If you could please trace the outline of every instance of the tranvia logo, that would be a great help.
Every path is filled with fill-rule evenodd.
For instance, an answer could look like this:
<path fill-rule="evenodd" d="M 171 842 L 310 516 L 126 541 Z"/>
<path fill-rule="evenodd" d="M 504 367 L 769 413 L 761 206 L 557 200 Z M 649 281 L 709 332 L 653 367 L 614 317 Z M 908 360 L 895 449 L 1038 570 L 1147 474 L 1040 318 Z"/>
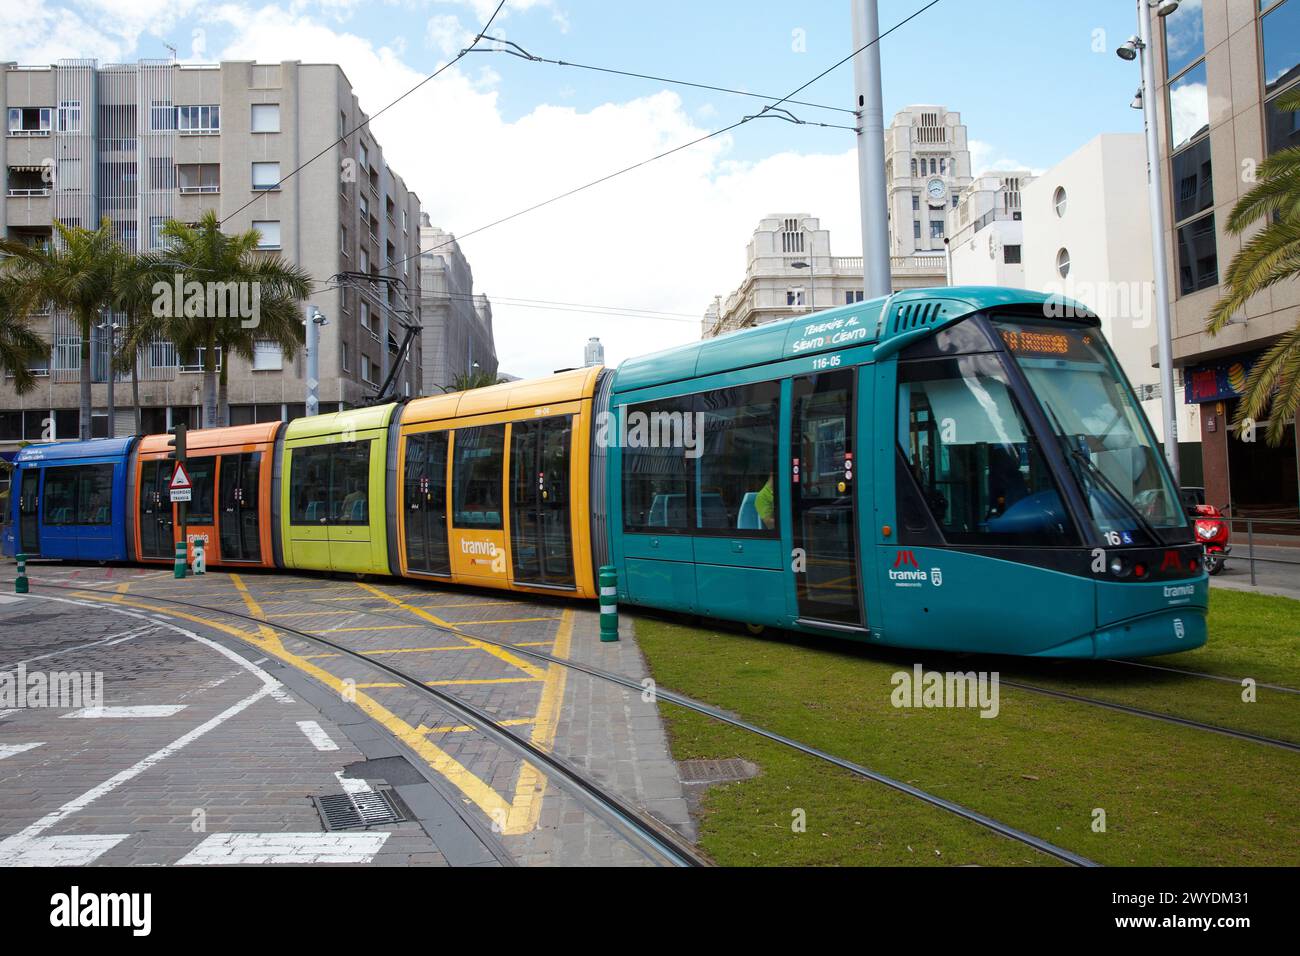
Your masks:
<path fill-rule="evenodd" d="M 493 558 L 497 553 L 496 545 L 492 542 L 486 541 L 462 540 L 461 543 L 462 552 L 466 554 L 475 555 L 485 555 Z"/>
<path fill-rule="evenodd" d="M 930 576 L 931 574 L 931 581 L 935 587 L 941 586 L 943 581 L 942 570 L 936 567 L 931 569 Z"/>
<path fill-rule="evenodd" d="M 897 553 L 893 567 L 888 570 L 888 578 L 898 587 L 920 587 L 930 580 L 937 586 L 942 583 L 942 575 L 938 568 L 929 573 L 921 569 L 913 551 L 909 549 L 901 549 Z"/>

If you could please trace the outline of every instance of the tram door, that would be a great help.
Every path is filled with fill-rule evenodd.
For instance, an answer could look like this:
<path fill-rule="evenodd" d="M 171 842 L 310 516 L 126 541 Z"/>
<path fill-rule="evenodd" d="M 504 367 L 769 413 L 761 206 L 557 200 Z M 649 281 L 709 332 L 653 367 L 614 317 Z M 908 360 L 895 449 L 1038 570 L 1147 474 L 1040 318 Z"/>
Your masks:
<path fill-rule="evenodd" d="M 447 456 L 449 431 L 410 435 L 406 441 L 403 486 L 405 553 L 408 570 L 441 575 L 450 575 L 451 571 L 447 524 Z"/>
<path fill-rule="evenodd" d="M 146 461 L 142 464 L 139 494 L 139 524 L 141 540 L 141 556 L 148 558 L 174 558 L 175 552 L 173 509 L 170 499 L 170 482 L 175 466 L 173 461 L 166 459 Z"/>
<path fill-rule="evenodd" d="M 30 555 L 36 555 L 40 552 L 38 511 L 39 505 L 39 487 L 41 471 L 35 468 L 23 470 L 20 489 L 19 512 L 20 516 L 19 539 L 19 552 Z"/>
<path fill-rule="evenodd" d="M 561 416 L 512 424 L 510 519 L 514 582 L 571 588 L 575 583 L 570 535 L 570 454 L 572 416 Z"/>
<path fill-rule="evenodd" d="M 794 573 L 800 619 L 856 629 L 864 626 L 858 570 L 854 420 L 855 371 L 850 368 L 797 378 L 793 382 L 791 461 L 791 478 L 794 546 L 804 554 L 803 570 Z"/>
<path fill-rule="evenodd" d="M 219 501 L 218 499 L 220 558 L 224 561 L 260 562 L 259 503 L 259 478 L 261 452 L 220 456 Z"/>

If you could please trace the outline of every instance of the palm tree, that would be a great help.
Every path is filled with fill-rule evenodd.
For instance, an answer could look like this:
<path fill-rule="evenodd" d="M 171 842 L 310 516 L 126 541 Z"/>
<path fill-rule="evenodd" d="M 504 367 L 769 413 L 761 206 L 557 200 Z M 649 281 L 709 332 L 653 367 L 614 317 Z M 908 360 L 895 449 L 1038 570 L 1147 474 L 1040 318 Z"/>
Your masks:
<path fill-rule="evenodd" d="M 501 382 L 496 375 L 485 370 L 480 369 L 467 373 L 459 373 L 452 379 L 452 391 L 465 391 L 499 384 Z"/>
<path fill-rule="evenodd" d="M 162 254 L 154 252 L 134 254 L 122 249 L 117 266 L 114 286 L 113 309 L 125 316 L 126 326 L 125 335 L 119 340 L 117 353 L 113 358 L 114 368 L 119 370 L 129 366 L 131 370 L 132 405 L 134 412 L 134 433 L 138 434 L 142 431 L 141 410 L 139 396 L 139 366 L 138 357 L 140 349 L 149 346 L 133 333 L 137 327 L 148 323 L 156 296 L 153 290 L 157 282 L 171 280 L 171 271 L 164 263 Z"/>
<path fill-rule="evenodd" d="M 1267 223 L 1246 242 L 1229 265 L 1223 280 L 1228 289 L 1210 312 L 1206 330 L 1216 336 L 1254 295 L 1278 283 L 1300 277 L 1300 147 L 1291 147 L 1274 153 L 1257 167 L 1257 183 L 1237 202 L 1226 223 L 1228 233 L 1240 236 L 1261 219 Z M 1273 446 L 1281 444 L 1286 425 L 1294 420 L 1300 403 L 1300 323 L 1283 334 L 1251 368 L 1234 421 L 1240 427 L 1247 418 L 1258 422 L 1268 413 L 1267 443 Z M 1276 102 L 1277 109 L 1293 112 L 1300 111 L 1300 89 L 1283 95 Z"/>
<path fill-rule="evenodd" d="M 91 434 L 92 383 L 91 344 L 92 328 L 98 323 L 101 312 L 112 300 L 118 246 L 112 236 L 109 220 L 105 217 L 94 231 L 77 226 L 69 227 L 57 221 L 54 225 L 59 241 L 45 245 L 30 245 L 19 240 L 0 239 L 0 253 L 13 258 L 6 263 L 10 275 L 16 280 L 15 306 L 28 315 L 48 302 L 55 310 L 71 313 L 80 334 L 80 411 L 79 436 L 85 441 Z"/>
<path fill-rule="evenodd" d="M 162 299 L 170 300 L 170 309 L 161 306 L 141 315 L 129 333 L 124 348 L 138 349 L 159 336 L 170 339 L 182 353 L 201 349 L 203 370 L 203 426 L 212 427 L 224 423 L 224 399 L 225 367 L 231 353 L 252 358 L 255 340 L 275 340 L 290 358 L 306 337 L 298 304 L 310 295 L 311 277 L 303 270 L 279 256 L 258 251 L 260 235 L 255 229 L 236 234 L 222 233 L 216 213 L 209 210 L 195 226 L 169 219 L 161 232 L 168 246 L 158 259 L 167 286 L 172 286 L 178 275 L 183 288 L 190 283 L 200 282 L 205 292 L 218 285 L 235 290 L 243 302 L 252 302 L 253 291 L 257 291 L 257 324 L 248 324 L 239 316 L 224 315 L 206 306 L 214 300 L 209 299 L 199 307 L 187 307 L 187 303 L 175 300 L 171 289 L 159 289 Z M 217 349 L 222 350 L 221 391 L 218 395 Z"/>
<path fill-rule="evenodd" d="M 27 313 L 19 304 L 23 298 L 14 280 L 6 275 L 0 278 L 0 374 L 8 373 L 13 375 L 15 391 L 19 394 L 25 394 L 37 385 L 36 377 L 31 370 L 31 365 L 40 359 L 48 357 L 50 350 L 48 343 L 27 324 Z"/>

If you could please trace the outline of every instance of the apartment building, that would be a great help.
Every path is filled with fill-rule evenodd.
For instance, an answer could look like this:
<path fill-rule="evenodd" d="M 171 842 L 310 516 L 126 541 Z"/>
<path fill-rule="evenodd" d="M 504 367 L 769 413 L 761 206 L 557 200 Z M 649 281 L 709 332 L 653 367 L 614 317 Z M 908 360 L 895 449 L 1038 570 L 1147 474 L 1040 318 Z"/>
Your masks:
<path fill-rule="evenodd" d="M 33 243 L 51 242 L 53 221 L 93 228 L 106 217 L 116 238 L 131 252 L 162 248 L 161 226 L 170 218 L 192 223 L 213 209 L 228 232 L 257 229 L 262 248 L 304 268 L 317 282 L 310 300 L 329 320 L 321 330 L 319 392 L 321 412 L 367 404 L 394 371 L 390 395 L 418 394 L 422 384 L 422 357 L 417 341 L 402 355 L 407 327 L 420 327 L 419 199 L 389 167 L 368 126 L 348 79 L 336 64 L 230 62 L 199 66 L 163 61 L 101 66 L 95 60 L 64 60 L 49 66 L 0 65 L 0 111 L 7 119 L 0 160 L 6 178 L 1 219 L 6 236 Z M 81 337 L 68 315 L 33 316 L 34 327 L 54 346 L 37 390 L 18 397 L 10 379 L 0 383 L 0 449 L 44 437 L 77 437 Z M 252 362 L 226 355 L 231 424 L 293 418 L 304 414 L 304 355 L 289 359 L 270 342 L 260 345 Z M 142 431 L 157 433 L 179 422 L 199 426 L 202 355 L 180 354 L 170 342 L 158 341 L 137 355 Z M 92 335 L 93 435 L 130 434 L 135 430 L 129 372 L 117 374 L 115 422 L 107 421 L 108 359 L 112 317 L 108 315 Z"/>
<path fill-rule="evenodd" d="M 1185 401 L 1198 405 L 1205 485 L 1209 499 L 1218 505 L 1231 501 L 1235 513 L 1294 517 L 1300 516 L 1300 468 L 1293 421 L 1287 425 L 1284 446 L 1271 449 L 1263 440 L 1241 441 L 1232 423 L 1246 375 L 1263 350 L 1294 325 L 1300 312 L 1300 283 L 1282 283 L 1253 298 L 1238 317 L 1215 337 L 1205 331 L 1206 318 L 1223 291 L 1220 281 L 1243 239 L 1227 234 L 1225 224 L 1235 203 L 1252 187 L 1259 162 L 1280 149 L 1300 145 L 1300 114 L 1278 110 L 1279 98 L 1300 83 L 1300 0 L 1185 0 L 1165 18 L 1151 10 L 1160 157 L 1164 170 L 1167 265 L 1170 276 L 1174 361 L 1183 371 Z"/>
<path fill-rule="evenodd" d="M 453 235 L 432 224 L 425 213 L 421 221 L 421 288 L 423 371 L 422 387 L 427 395 L 453 388 L 458 377 L 479 372 L 496 376 L 498 368 L 492 321 L 492 307 L 487 295 L 475 294 L 472 269 Z"/>
<path fill-rule="evenodd" d="M 1023 260 L 1023 225 L 1022 190 L 1035 179 L 1029 170 L 986 173 L 975 178 L 956 195 L 956 203 L 948 212 L 947 234 L 950 259 L 950 273 L 953 285 L 991 285 L 1018 288 L 1025 288 L 1025 268 Z"/>

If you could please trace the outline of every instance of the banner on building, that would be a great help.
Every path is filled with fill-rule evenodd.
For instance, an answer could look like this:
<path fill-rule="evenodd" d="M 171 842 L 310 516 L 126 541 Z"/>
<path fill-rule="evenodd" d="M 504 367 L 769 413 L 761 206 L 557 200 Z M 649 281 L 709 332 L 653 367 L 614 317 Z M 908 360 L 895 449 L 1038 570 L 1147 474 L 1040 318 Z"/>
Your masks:
<path fill-rule="evenodd" d="M 1251 369 L 1258 357 L 1257 353 L 1249 356 L 1229 358 L 1217 363 L 1188 367 L 1184 373 L 1185 403 L 1196 404 L 1234 399 L 1241 396 Z"/>

